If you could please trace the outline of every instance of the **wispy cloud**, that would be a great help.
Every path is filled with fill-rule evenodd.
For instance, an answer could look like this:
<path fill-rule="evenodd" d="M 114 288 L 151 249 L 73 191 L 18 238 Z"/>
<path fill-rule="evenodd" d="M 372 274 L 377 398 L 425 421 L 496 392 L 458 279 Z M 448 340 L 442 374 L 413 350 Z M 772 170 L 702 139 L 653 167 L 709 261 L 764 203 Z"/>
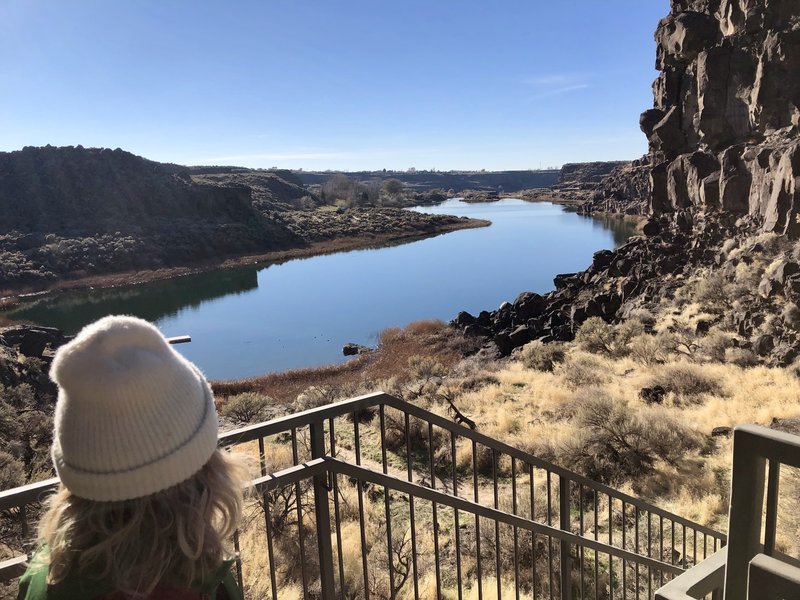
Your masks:
<path fill-rule="evenodd" d="M 544 91 L 538 93 L 533 95 L 528 99 L 533 100 L 555 96 L 583 89 L 590 88 L 589 84 L 583 83 L 585 84 L 575 84 Z"/>
<path fill-rule="evenodd" d="M 241 162 L 264 161 L 313 160 L 335 160 L 351 158 L 349 154 L 337 152 L 297 152 L 295 153 L 259 153 L 223 156 L 207 157 L 200 160 L 203 162 Z"/>
<path fill-rule="evenodd" d="M 564 73 L 560 74 L 550 74 L 524 78 L 521 81 L 524 86 L 530 89 L 532 93 L 526 96 L 526 101 L 532 101 L 561 95 L 585 89 L 590 87 L 589 79 L 586 75 L 569 73 Z"/>

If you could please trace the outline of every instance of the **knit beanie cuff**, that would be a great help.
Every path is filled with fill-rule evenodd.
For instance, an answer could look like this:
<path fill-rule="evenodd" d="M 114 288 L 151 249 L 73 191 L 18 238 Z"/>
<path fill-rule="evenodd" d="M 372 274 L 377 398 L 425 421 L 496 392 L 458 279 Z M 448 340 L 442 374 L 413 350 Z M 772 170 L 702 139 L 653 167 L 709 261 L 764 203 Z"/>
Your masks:
<path fill-rule="evenodd" d="M 147 496 L 164 490 L 186 481 L 202 469 L 217 448 L 218 430 L 218 422 L 214 409 L 213 398 L 210 398 L 210 407 L 194 436 L 181 446 L 163 457 L 143 465 L 121 471 L 95 471 L 87 470 L 71 465 L 65 459 L 57 438 L 53 441 L 52 458 L 57 472 L 64 486 L 75 496 L 94 501 L 122 501 Z"/>

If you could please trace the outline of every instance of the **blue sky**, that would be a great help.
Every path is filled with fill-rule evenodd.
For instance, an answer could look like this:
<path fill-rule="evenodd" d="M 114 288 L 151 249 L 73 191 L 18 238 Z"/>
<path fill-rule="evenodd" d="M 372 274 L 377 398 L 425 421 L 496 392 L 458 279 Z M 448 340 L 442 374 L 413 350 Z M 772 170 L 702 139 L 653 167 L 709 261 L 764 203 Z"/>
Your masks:
<path fill-rule="evenodd" d="M 314 169 L 529 169 L 576 161 L 638 158 L 646 151 L 646 142 L 637 125 L 640 112 L 652 105 L 650 86 L 655 76 L 653 32 L 659 19 L 668 13 L 668 0 L 542 0 L 496 1 L 272 0 L 224 2 L 158 0 L 0 0 L 0 151 L 45 144 L 119 147 L 155 160 L 192 164 L 217 164 Z"/>

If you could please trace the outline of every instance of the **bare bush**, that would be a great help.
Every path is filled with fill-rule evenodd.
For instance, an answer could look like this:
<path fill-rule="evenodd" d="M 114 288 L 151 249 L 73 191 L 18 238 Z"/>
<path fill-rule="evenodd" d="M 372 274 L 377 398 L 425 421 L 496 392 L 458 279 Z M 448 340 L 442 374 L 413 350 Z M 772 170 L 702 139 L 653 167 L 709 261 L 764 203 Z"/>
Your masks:
<path fill-rule="evenodd" d="M 576 341 L 581 348 L 591 353 L 602 354 L 613 357 L 619 357 L 626 356 L 629 352 L 629 343 L 636 337 L 644 333 L 645 328 L 643 323 L 637 319 L 629 319 L 617 325 L 607 323 L 598 317 L 592 317 L 585 321 L 576 334 Z"/>
<path fill-rule="evenodd" d="M 733 346 L 733 335 L 718 328 L 712 328 L 707 334 L 698 340 L 698 348 L 702 356 L 707 360 L 718 362 L 724 362 L 726 350 Z"/>
<path fill-rule="evenodd" d="M 669 355 L 669 351 L 661 337 L 655 335 L 641 334 L 632 339 L 629 344 L 630 356 L 637 362 L 646 366 L 650 366 L 665 362 Z"/>
<path fill-rule="evenodd" d="M 521 350 L 518 357 L 521 363 L 526 367 L 534 370 L 552 372 L 556 366 L 564 361 L 565 357 L 565 344 L 554 342 L 546 344 L 538 340 L 525 344 Z"/>
<path fill-rule="evenodd" d="M 702 436 L 668 415 L 663 409 L 650 409 L 634 412 L 622 401 L 606 395 L 596 395 L 583 403 L 574 420 L 576 434 L 566 442 L 562 450 L 564 459 L 573 467 L 591 478 L 609 484 L 618 485 L 651 472 L 659 459 L 673 465 L 681 461 L 686 454 L 702 447 Z"/>
<path fill-rule="evenodd" d="M 735 348 L 731 347 L 726 349 L 725 354 L 725 362 L 733 364 L 742 368 L 748 368 L 757 366 L 761 363 L 758 357 L 752 350 L 741 348 Z"/>
<path fill-rule="evenodd" d="M 704 394 L 723 395 L 723 382 L 716 377 L 706 372 L 701 366 L 683 362 L 679 362 L 661 366 L 654 371 L 645 387 L 651 387 L 662 386 L 667 392 L 671 392 L 678 396 L 684 398 L 692 398 Z"/>
<path fill-rule="evenodd" d="M 270 397 L 254 392 L 246 392 L 229 397 L 220 410 L 220 415 L 238 424 L 242 425 L 263 420 L 266 417 L 268 408 L 275 403 Z"/>
<path fill-rule="evenodd" d="M 608 378 L 602 361 L 598 358 L 589 354 L 577 354 L 568 355 L 564 362 L 559 366 L 559 370 L 565 380 L 571 387 L 576 388 L 594 385 L 600 385 L 607 382 Z"/>

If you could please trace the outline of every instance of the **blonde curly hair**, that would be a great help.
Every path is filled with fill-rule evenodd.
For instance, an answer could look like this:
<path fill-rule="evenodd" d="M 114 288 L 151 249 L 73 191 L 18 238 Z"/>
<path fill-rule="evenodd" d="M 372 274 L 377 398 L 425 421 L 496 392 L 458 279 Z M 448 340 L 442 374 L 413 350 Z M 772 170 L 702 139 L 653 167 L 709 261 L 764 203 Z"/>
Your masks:
<path fill-rule="evenodd" d="M 201 470 L 188 480 L 155 494 L 130 500 L 107 502 L 91 501 L 74 496 L 63 485 L 49 500 L 39 526 L 39 539 L 45 550 L 40 558 L 49 566 L 48 583 L 56 584 L 73 575 L 111 582 L 118 592 L 129 598 L 146 598 L 161 582 L 186 587 L 219 568 L 223 561 L 231 557 L 230 539 L 238 525 L 243 505 L 243 490 L 249 480 L 246 464 L 241 456 L 217 450 Z"/>

